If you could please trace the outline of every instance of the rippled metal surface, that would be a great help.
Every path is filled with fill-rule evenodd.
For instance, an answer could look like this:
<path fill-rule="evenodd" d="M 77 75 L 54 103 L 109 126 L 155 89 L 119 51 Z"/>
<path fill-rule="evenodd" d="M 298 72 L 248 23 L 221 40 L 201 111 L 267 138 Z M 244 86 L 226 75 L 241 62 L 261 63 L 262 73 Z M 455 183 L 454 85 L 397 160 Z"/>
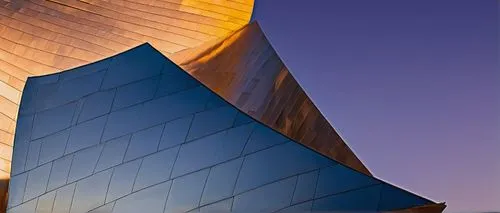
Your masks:
<path fill-rule="evenodd" d="M 307 96 L 285 66 L 264 35 L 257 23 L 254 22 L 245 27 L 226 38 L 211 42 L 198 47 L 180 52 L 169 57 L 181 67 L 231 103 L 258 120 L 293 139 L 327 156 L 363 173 L 370 175 L 368 170 L 349 148 Z"/>

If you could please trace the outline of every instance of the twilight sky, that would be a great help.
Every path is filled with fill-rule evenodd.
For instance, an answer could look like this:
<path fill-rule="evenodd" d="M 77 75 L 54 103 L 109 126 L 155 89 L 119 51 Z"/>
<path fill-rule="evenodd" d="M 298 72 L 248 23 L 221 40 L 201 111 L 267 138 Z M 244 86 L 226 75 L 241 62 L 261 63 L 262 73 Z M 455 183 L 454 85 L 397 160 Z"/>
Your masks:
<path fill-rule="evenodd" d="M 377 177 L 436 201 L 447 201 L 447 213 L 490 211 L 500 211 L 500 76 L 498 64 L 498 16 L 499 6 L 496 0 L 312 0 L 257 0 L 253 18 L 258 21 L 269 39 L 293 74 L 319 108 L 359 157 Z"/>

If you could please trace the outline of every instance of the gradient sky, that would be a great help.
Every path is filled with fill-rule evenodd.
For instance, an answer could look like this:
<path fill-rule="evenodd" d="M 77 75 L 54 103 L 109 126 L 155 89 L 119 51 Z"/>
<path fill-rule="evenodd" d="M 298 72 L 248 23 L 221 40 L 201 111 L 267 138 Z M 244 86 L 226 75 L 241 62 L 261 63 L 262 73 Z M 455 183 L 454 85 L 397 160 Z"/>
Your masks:
<path fill-rule="evenodd" d="M 272 44 L 296 78 L 319 108 L 359 157 L 377 177 L 436 201 L 447 201 L 449 213 L 486 211 L 500 211 L 500 77 L 498 63 L 498 1 L 494 0 L 320 0 L 257 0 L 253 18 L 258 21 Z"/>

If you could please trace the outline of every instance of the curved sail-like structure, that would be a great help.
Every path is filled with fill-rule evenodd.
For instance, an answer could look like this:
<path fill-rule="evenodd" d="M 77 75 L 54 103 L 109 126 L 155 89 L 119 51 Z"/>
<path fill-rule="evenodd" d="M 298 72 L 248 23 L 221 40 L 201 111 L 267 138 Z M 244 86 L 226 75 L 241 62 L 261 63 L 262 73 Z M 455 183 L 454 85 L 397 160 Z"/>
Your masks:
<path fill-rule="evenodd" d="M 369 171 L 354 154 L 314 105 L 290 73 L 266 38 L 256 21 L 226 37 L 205 44 L 199 47 L 182 51 L 170 57 L 174 62 L 232 104 L 258 120 L 293 139 L 323 154 L 363 173 L 370 175 Z"/>
<path fill-rule="evenodd" d="M 215 211 L 220 212 L 286 212 L 299 210 L 309 212 L 331 211 L 406 212 L 442 211 L 444 204 L 437 204 L 374 178 L 327 121 L 295 80 L 267 40 L 257 23 L 248 24 L 253 8 L 252 0 L 0 0 L 0 199 L 6 200 L 7 187 L 10 188 L 8 212 L 25 212 L 78 213 L 88 212 L 117 213 L 142 211 L 164 213 Z M 0 202 L 0 212 L 7 208 L 4 202 Z M 277 199 L 260 200 L 270 195 Z"/>
<path fill-rule="evenodd" d="M 398 188 L 318 153 L 262 121 L 255 119 L 195 78 L 150 46 L 145 44 L 105 60 L 64 72 L 41 77 L 29 78 L 22 98 L 16 136 L 8 212 L 98 213 L 196 213 L 283 213 L 366 212 L 375 213 L 402 212 L 421 212 L 422 207 L 433 209 L 441 205 Z"/>
<path fill-rule="evenodd" d="M 239 1 L 158 0 L 154 1 L 102 0 L 87 0 L 83 1 L 71 0 L 37 0 L 23 1 L 19 0 L 14 2 L 2 1 L 0 9 L 0 78 L 0 168 L 4 180 L 8 177 L 18 106 L 26 78 L 33 75 L 43 75 L 57 72 L 104 58 L 138 45 L 144 42 L 148 42 L 165 55 L 171 57 L 184 67 L 211 87 L 220 87 L 215 91 L 253 116 L 285 134 L 325 154 L 369 175 L 369 172 L 350 150 L 315 107 L 295 81 L 255 24 L 238 31 L 250 18 L 254 2 L 250 0 Z M 219 63 L 229 63 L 228 59 L 242 70 L 221 70 L 217 72 L 200 72 L 191 70 L 211 69 Z M 245 78 L 234 78 L 231 86 L 223 88 L 214 84 L 213 79 L 223 79 L 229 72 Z M 239 51 L 237 56 L 228 56 L 236 49 L 235 45 L 245 45 Z M 256 47 L 260 48 L 259 58 L 249 55 Z M 256 62 L 250 67 L 242 67 L 248 59 Z M 263 73 L 267 74 L 261 77 L 248 75 Z M 270 94 L 274 89 L 282 94 Z M 266 66 L 260 67 L 265 61 L 270 61 Z M 290 100 L 286 99 L 286 95 L 295 97 Z M 271 88 L 277 83 L 281 84 L 277 88 Z M 217 61 L 221 57 L 225 57 L 223 61 Z M 213 48 L 209 54 L 207 48 Z M 208 62 L 203 65 L 203 60 Z"/>

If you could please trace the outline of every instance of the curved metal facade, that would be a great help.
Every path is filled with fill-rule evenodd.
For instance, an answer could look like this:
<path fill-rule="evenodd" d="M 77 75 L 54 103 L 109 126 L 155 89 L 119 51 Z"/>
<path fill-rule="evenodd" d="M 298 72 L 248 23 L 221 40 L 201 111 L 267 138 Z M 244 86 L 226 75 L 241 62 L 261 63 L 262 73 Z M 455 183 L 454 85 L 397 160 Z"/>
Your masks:
<path fill-rule="evenodd" d="M 435 204 L 428 200 L 417 196 L 339 163 L 308 148 L 250 117 L 194 78 L 149 45 L 143 45 L 110 58 L 62 73 L 28 79 L 21 103 L 16 136 L 8 212 L 13 213 L 51 212 L 56 213 L 126 213 L 231 212 L 245 213 L 266 212 L 292 213 L 315 212 L 384 212 Z"/>
<path fill-rule="evenodd" d="M 0 208 L 1 210 L 6 191 L 11 164 L 13 142 L 19 103 L 27 77 L 50 74 L 106 58 L 146 42 L 152 44 L 166 56 L 184 49 L 195 47 L 203 43 L 226 35 L 248 23 L 253 9 L 253 0 L 232 0 L 228 1 L 210 0 L 1 0 L 0 5 Z"/>
<path fill-rule="evenodd" d="M 300 87 L 269 43 L 257 23 L 247 25 L 253 9 L 253 0 L 6 0 L 0 3 L 0 200 L 5 199 L 10 172 L 13 178 L 10 183 L 9 212 L 38 212 L 69 213 L 90 212 L 115 213 L 143 211 L 148 212 L 314 212 L 327 211 L 409 212 L 442 211 L 444 204 L 437 204 L 375 179 L 339 136 Z M 6 208 L 0 201 L 0 212 Z"/>
<path fill-rule="evenodd" d="M 329 157 L 363 173 L 371 175 L 367 169 L 318 110 L 288 70 L 266 38 L 256 21 L 224 38 L 210 42 L 198 47 L 179 52 L 169 57 L 182 68 L 225 99 L 254 118 L 287 136 Z"/>
<path fill-rule="evenodd" d="M 203 43 L 226 35 L 248 23 L 253 9 L 253 0 L 220 1 L 216 0 L 59 0 L 1 0 L 0 5 L 0 156 L 0 173 L 8 176 L 10 168 L 11 150 L 19 102 L 27 77 L 55 73 L 102 59 L 124 51 L 146 42 L 150 43 L 164 54 L 168 55 L 189 48 L 195 47 Z"/>
<path fill-rule="evenodd" d="M 282 133 L 330 157 L 366 174 L 371 174 L 328 123 L 290 74 L 287 69 L 269 44 L 257 24 L 252 24 L 241 29 L 249 21 L 253 7 L 253 0 L 224 1 L 208 0 L 156 0 L 150 1 L 108 0 L 32 0 L 26 1 L 0 1 L 0 173 L 3 185 L 6 186 L 9 176 L 13 142 L 19 103 L 24 86 L 27 77 L 54 73 L 101 59 L 146 42 L 150 43 L 163 54 L 170 57 L 197 78 L 240 109 Z M 5 194 L 5 187 L 0 186 L 0 194 Z M 218 68 L 216 72 L 202 72 L 202 70 L 211 70 Z M 225 69 L 220 69 L 220 64 L 226 64 Z"/>

